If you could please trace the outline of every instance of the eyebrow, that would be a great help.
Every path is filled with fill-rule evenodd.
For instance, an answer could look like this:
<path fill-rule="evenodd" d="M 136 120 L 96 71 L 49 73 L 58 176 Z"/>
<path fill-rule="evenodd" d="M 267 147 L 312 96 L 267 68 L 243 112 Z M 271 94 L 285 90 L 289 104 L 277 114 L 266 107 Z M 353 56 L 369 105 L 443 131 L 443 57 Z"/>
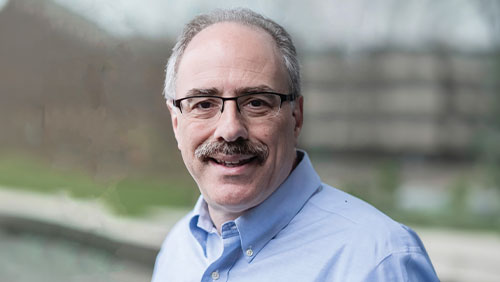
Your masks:
<path fill-rule="evenodd" d="M 252 87 L 248 87 L 238 88 L 236 91 L 237 94 L 240 95 L 253 93 L 270 92 L 276 92 L 275 90 L 270 87 L 266 85 L 260 85 L 258 86 Z"/>
<path fill-rule="evenodd" d="M 185 97 L 201 96 L 208 95 L 213 96 L 217 96 L 219 92 L 216 88 L 212 88 L 204 89 L 193 88 L 188 91 Z"/>
<path fill-rule="evenodd" d="M 270 87 L 266 85 L 258 85 L 260 86 L 245 87 L 239 88 L 235 91 L 238 96 L 241 95 L 254 93 L 271 92 L 276 92 L 275 90 Z M 206 95 L 213 96 L 221 96 L 220 91 L 216 88 L 209 88 L 205 89 L 201 88 L 193 88 L 188 91 L 185 97 L 206 96 Z"/>

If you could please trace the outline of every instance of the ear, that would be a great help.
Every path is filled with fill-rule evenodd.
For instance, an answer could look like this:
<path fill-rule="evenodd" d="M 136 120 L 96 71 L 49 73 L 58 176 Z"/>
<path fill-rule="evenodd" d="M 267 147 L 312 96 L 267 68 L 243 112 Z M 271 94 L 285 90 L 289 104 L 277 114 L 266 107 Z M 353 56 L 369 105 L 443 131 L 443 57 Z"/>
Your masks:
<path fill-rule="evenodd" d="M 167 100 L 166 104 L 170 113 L 171 117 L 172 127 L 177 143 L 179 150 L 181 149 L 180 147 L 180 143 L 178 131 L 178 113 L 176 109 L 174 107 L 171 100 Z"/>
<path fill-rule="evenodd" d="M 294 133 L 296 142 L 298 138 L 303 124 L 303 96 L 299 96 L 295 101 L 295 103 L 292 114 L 294 118 L 295 122 Z"/>

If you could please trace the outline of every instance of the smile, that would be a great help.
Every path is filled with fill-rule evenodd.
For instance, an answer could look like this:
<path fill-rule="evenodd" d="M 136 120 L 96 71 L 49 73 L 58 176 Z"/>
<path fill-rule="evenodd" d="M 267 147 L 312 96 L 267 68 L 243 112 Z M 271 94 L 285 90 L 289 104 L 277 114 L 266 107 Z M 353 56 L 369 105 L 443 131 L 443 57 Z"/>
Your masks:
<path fill-rule="evenodd" d="M 220 165 L 222 165 L 228 167 L 235 167 L 244 165 L 249 163 L 253 161 L 257 157 L 253 156 L 229 155 L 231 156 L 216 156 L 209 159 Z"/>

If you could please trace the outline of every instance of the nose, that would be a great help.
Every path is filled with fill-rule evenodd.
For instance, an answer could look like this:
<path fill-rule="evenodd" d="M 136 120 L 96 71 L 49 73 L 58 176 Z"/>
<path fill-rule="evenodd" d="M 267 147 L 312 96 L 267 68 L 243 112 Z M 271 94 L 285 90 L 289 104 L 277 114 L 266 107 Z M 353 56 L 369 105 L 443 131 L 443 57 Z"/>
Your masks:
<path fill-rule="evenodd" d="M 217 126 L 214 133 L 214 137 L 219 140 L 223 140 L 227 142 L 231 142 L 235 141 L 240 138 L 244 139 L 244 140 L 248 139 L 248 131 L 247 126 L 244 122 L 242 117 L 237 108 L 236 101 L 229 101 L 229 100 L 225 102 L 224 109 L 220 115 L 219 119 L 216 125 Z"/>

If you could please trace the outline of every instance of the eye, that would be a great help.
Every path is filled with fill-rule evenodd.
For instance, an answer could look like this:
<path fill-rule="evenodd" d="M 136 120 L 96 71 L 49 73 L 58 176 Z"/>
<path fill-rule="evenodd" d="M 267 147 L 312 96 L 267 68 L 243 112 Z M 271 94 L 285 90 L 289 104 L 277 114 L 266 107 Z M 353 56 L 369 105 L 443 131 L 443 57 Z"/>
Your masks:
<path fill-rule="evenodd" d="M 240 107 L 244 114 L 250 117 L 254 117 L 265 116 L 279 108 L 279 102 L 277 105 L 275 95 L 261 93 L 257 94 L 253 94 L 245 96 L 242 96 L 242 102 Z"/>
<path fill-rule="evenodd" d="M 260 107 L 265 106 L 266 103 L 263 100 L 259 99 L 253 99 L 248 102 L 248 104 L 252 107 Z"/>
<path fill-rule="evenodd" d="M 220 106 L 220 101 L 216 99 L 212 98 L 200 97 L 193 97 L 189 102 L 189 106 L 190 110 L 195 111 L 204 111 L 214 109 Z"/>
<path fill-rule="evenodd" d="M 190 97 L 190 98 L 183 100 L 181 105 L 183 111 L 187 113 L 198 114 L 202 114 L 211 113 L 215 111 L 220 108 L 221 104 L 221 100 L 216 98 L 206 97 Z"/>
<path fill-rule="evenodd" d="M 261 94 L 251 94 L 253 95 L 243 96 L 240 101 L 243 106 L 253 110 L 274 107 L 274 102 L 273 98 L 275 98 L 271 95 Z"/>
<path fill-rule="evenodd" d="M 195 105 L 195 108 L 206 109 L 208 109 L 215 106 L 214 105 L 212 102 L 208 101 L 202 101 Z"/>

